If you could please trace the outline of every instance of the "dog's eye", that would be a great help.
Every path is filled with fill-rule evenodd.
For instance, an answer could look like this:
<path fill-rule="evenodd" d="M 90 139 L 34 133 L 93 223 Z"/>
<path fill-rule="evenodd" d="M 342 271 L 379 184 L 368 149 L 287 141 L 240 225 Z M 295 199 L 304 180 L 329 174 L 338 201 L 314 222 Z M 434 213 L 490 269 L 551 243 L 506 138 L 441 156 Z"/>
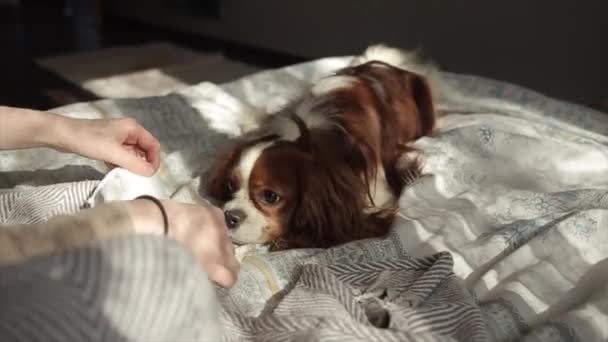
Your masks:
<path fill-rule="evenodd" d="M 229 192 L 232 193 L 235 191 L 235 185 L 233 180 L 231 179 L 229 179 L 226 184 L 226 187 Z"/>
<path fill-rule="evenodd" d="M 280 196 L 274 192 L 270 190 L 264 190 L 263 194 L 263 201 L 268 204 L 273 205 L 271 204 L 275 204 L 280 200 Z"/>

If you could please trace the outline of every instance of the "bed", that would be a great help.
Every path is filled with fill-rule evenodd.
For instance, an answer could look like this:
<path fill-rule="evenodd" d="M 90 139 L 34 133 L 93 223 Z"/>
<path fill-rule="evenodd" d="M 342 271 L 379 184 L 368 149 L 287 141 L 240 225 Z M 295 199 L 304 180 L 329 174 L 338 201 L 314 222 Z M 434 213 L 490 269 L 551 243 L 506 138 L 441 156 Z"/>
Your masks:
<path fill-rule="evenodd" d="M 447 114 L 439 121 L 440 134 L 415 142 L 426 155 L 425 174 L 401 195 L 399 217 L 389 237 L 355 242 L 326 250 L 306 249 L 269 253 L 261 246 L 241 246 L 236 250 L 242 263 L 238 284 L 230 290 L 217 289 L 225 340 L 278 340 L 299 335 L 304 340 L 343 338 L 350 340 L 453 340 L 596 341 L 608 338 L 608 152 L 608 117 L 604 113 L 554 99 L 515 85 L 475 76 L 442 72 L 442 77 L 460 94 L 452 98 L 438 98 L 438 109 Z M 117 169 L 106 174 L 104 165 L 74 156 L 39 150 L 0 152 L 0 221 L 10 221 L 27 199 L 51 191 L 54 195 L 20 218 L 23 222 L 36 222 L 111 200 L 128 199 L 144 193 L 201 204 L 207 200 L 199 195 L 200 174 L 227 140 L 253 127 L 258 113 L 280 107 L 304 89 L 308 83 L 350 62 L 351 56 L 325 58 L 276 70 L 263 71 L 226 84 L 203 83 L 160 97 L 106 100 L 71 105 L 54 110 L 65 115 L 90 118 L 133 116 L 161 140 L 163 164 L 158 174 L 148 179 Z"/>

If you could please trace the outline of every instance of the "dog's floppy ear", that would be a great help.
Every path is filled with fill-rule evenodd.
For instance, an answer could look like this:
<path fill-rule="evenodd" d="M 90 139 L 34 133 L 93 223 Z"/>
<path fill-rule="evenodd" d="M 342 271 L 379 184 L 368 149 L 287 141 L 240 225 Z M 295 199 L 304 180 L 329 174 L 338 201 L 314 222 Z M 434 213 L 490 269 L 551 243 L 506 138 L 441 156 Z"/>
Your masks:
<path fill-rule="evenodd" d="M 380 222 L 376 214 L 369 215 L 366 213 L 368 190 L 363 180 L 345 164 L 319 160 L 318 159 L 307 163 L 300 168 L 300 196 L 298 206 L 281 242 L 283 248 L 299 248 L 310 247 L 325 248 L 355 240 L 384 235 L 391 226 L 384 221 Z"/>
<path fill-rule="evenodd" d="M 361 213 L 363 209 L 361 197 L 356 194 L 361 190 L 362 182 L 354 176 L 353 172 L 345 172 L 334 166 L 330 171 L 328 164 L 316 162 L 311 163 L 306 167 L 301 168 L 300 181 L 300 195 L 299 204 L 285 238 L 289 247 L 305 247 L 314 246 L 323 248 L 338 244 L 347 239 L 349 233 L 356 236 L 356 232 L 359 228 Z"/>

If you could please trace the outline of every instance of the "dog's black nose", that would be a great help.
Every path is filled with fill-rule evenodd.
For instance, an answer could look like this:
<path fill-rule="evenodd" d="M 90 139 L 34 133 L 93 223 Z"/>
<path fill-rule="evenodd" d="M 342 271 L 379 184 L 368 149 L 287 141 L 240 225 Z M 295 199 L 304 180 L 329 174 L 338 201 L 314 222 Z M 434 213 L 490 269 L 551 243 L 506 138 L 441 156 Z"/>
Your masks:
<path fill-rule="evenodd" d="M 226 224 L 229 229 L 233 229 L 237 228 L 242 221 L 246 218 L 246 214 L 241 210 L 236 209 L 238 210 L 229 210 L 224 212 L 225 220 Z"/>

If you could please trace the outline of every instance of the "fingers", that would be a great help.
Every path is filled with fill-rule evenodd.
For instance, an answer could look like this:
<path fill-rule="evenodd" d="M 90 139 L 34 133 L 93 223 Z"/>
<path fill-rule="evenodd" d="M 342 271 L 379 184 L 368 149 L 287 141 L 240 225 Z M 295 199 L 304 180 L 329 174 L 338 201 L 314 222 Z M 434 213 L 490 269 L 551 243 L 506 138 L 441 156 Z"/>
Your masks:
<path fill-rule="evenodd" d="M 229 288 L 235 285 L 238 280 L 238 277 L 240 269 L 240 264 L 232 252 L 232 250 L 223 246 L 223 255 L 217 262 L 210 264 L 204 260 L 201 260 L 207 272 L 210 279 L 211 280 L 226 288 Z M 233 245 L 230 242 L 229 245 Z"/>
<path fill-rule="evenodd" d="M 206 268 L 210 278 L 221 286 L 229 288 L 233 286 L 237 281 L 240 268 L 240 264 L 235 255 L 235 251 L 234 246 L 229 238 L 221 209 L 214 207 L 208 207 L 212 225 L 213 233 L 207 233 L 205 237 L 209 238 L 213 237 L 215 241 L 212 245 L 213 252 L 205 255 L 201 255 L 201 262 L 209 264 Z"/>
<path fill-rule="evenodd" d="M 172 237 L 190 249 L 208 274 L 209 279 L 221 286 L 228 288 L 233 286 L 237 281 L 240 268 L 240 264 L 236 257 L 232 243 L 228 235 L 223 216 L 222 210 L 213 206 L 205 206 L 194 204 L 173 203 L 167 206 L 171 222 L 173 222 Z M 182 209 L 177 220 L 172 212 L 176 207 Z"/>
<path fill-rule="evenodd" d="M 134 146 L 136 150 L 141 152 L 145 155 L 145 160 L 149 162 L 154 170 L 155 171 L 160 167 L 160 143 L 150 132 L 136 122 L 134 122 L 131 128 L 128 136 L 125 142 L 128 145 Z"/>
<path fill-rule="evenodd" d="M 219 264 L 214 267 L 210 267 L 209 274 L 210 279 L 216 282 L 220 285 L 224 287 L 229 288 L 233 286 L 237 281 L 240 268 L 240 264 L 234 254 L 233 244 L 228 241 L 221 247 L 223 256 L 221 260 L 221 264 Z"/>
<path fill-rule="evenodd" d="M 109 153 L 109 158 L 108 163 L 119 166 L 128 170 L 134 173 L 145 176 L 153 176 L 156 170 L 149 162 L 145 160 L 141 157 L 134 153 L 124 146 L 117 146 L 113 148 L 111 153 Z"/>

